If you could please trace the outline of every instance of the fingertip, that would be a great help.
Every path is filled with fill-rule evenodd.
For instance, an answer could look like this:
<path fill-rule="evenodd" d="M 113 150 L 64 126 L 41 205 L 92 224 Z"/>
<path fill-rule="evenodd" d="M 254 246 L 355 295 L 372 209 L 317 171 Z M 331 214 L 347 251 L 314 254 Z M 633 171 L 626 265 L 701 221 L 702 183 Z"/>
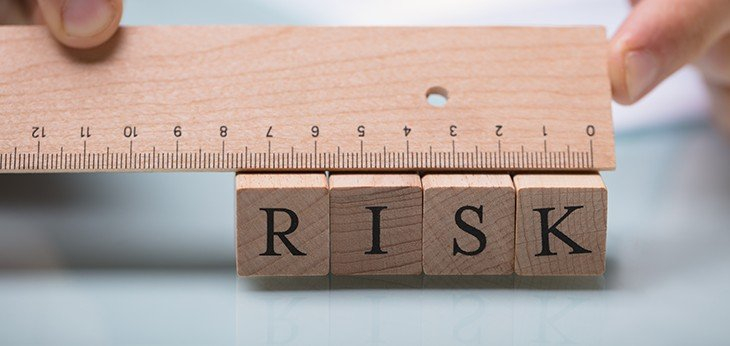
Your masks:
<path fill-rule="evenodd" d="M 656 86 L 665 76 L 663 60 L 656 53 L 656 47 L 652 45 L 653 40 L 650 32 L 644 29 L 645 23 L 634 20 L 635 12 L 621 27 L 612 39 L 609 60 L 609 68 L 614 100 L 619 104 L 630 105 L 640 100 Z"/>
<path fill-rule="evenodd" d="M 123 8 L 122 0 L 38 0 L 42 15 L 49 29 L 59 42 L 67 46 L 80 49 L 91 48 L 102 44 L 112 37 L 118 28 L 121 19 Z"/>
<path fill-rule="evenodd" d="M 609 62 L 609 67 L 613 96 L 617 103 L 631 104 L 641 99 L 662 81 L 680 68 L 696 59 L 730 26 L 726 20 L 730 2 L 726 0 L 679 1 L 668 7 L 665 1 L 655 0 L 644 0 L 635 2 L 635 8 L 621 26 L 612 41 Z"/>
<path fill-rule="evenodd" d="M 628 105 L 633 103 L 629 94 L 627 86 L 625 64 L 624 66 L 626 48 L 624 42 L 617 37 L 614 37 L 610 44 L 609 52 L 608 67 L 609 76 L 613 98 L 618 104 Z"/>
<path fill-rule="evenodd" d="M 122 0 L 66 0 L 61 10 L 61 18 L 65 36 L 65 43 L 74 48 L 90 48 L 100 45 L 108 40 L 117 30 L 121 19 L 122 7 Z"/>

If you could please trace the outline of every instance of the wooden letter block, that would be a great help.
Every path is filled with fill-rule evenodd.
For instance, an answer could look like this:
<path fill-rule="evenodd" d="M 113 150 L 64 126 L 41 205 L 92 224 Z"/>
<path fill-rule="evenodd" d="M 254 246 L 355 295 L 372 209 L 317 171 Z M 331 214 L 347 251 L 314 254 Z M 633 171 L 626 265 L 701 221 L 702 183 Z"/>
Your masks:
<path fill-rule="evenodd" d="M 421 182 L 418 175 L 334 175 L 330 176 L 331 250 L 331 269 L 333 275 L 381 275 L 385 274 L 402 275 L 419 275 L 422 271 L 422 208 L 423 204 Z"/>
<path fill-rule="evenodd" d="M 518 275 L 602 275 L 605 269 L 605 252 L 607 221 L 607 190 L 599 174 L 588 175 L 518 175 L 513 178 L 517 194 L 516 235 L 516 257 L 515 270 Z"/>
<path fill-rule="evenodd" d="M 238 174 L 236 178 L 237 204 L 237 273 L 242 276 L 304 276 L 327 275 L 329 271 L 329 202 L 326 176 L 322 174 Z"/>
<path fill-rule="evenodd" d="M 424 192 L 423 241 L 423 270 L 426 275 L 508 275 L 514 272 L 515 209 L 515 191 L 511 177 L 507 175 L 441 175 L 427 175 L 422 179 Z"/>

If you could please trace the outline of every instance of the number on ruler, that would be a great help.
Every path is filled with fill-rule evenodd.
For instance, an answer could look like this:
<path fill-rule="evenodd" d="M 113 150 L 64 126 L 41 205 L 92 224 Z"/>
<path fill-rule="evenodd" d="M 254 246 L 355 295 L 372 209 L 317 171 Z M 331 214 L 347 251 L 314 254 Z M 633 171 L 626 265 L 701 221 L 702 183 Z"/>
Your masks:
<path fill-rule="evenodd" d="M 46 138 L 45 127 L 42 126 L 38 127 L 34 126 L 33 128 L 32 126 L 32 132 L 31 134 L 32 138 Z"/>
<path fill-rule="evenodd" d="M 128 138 L 137 137 L 137 130 L 136 126 L 125 126 L 123 131 L 124 137 Z"/>

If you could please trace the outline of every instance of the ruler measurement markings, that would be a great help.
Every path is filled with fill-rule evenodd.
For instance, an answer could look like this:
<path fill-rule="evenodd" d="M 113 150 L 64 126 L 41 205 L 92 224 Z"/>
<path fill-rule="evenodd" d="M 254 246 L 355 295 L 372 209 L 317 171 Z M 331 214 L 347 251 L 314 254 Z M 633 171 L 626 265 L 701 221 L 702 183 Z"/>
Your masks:
<path fill-rule="evenodd" d="M 576 151 L 567 143 L 562 151 L 545 151 L 547 142 L 543 140 L 542 150 L 531 151 L 523 143 L 517 147 L 519 151 L 505 150 L 502 138 L 497 140 L 497 151 L 482 151 L 476 143 L 471 151 L 459 151 L 454 140 L 450 139 L 451 151 L 435 151 L 433 145 L 429 145 L 427 150 L 413 150 L 409 139 L 399 150 L 388 150 L 388 145 L 382 145 L 382 152 L 365 150 L 363 140 L 359 140 L 357 152 L 343 151 L 341 146 L 335 146 L 336 151 L 322 151 L 318 141 L 313 141 L 312 152 L 297 152 L 293 145 L 282 151 L 274 149 L 276 139 L 269 139 L 266 144 L 266 151 L 250 153 L 249 147 L 245 146 L 243 151 L 230 151 L 225 140 L 221 140 L 218 152 L 209 152 L 200 147 L 197 152 L 180 152 L 181 140 L 175 140 L 174 151 L 161 151 L 157 145 L 150 146 L 150 151 L 139 151 L 133 140 L 129 141 L 128 152 L 112 152 L 110 146 L 105 146 L 105 152 L 90 151 L 89 141 L 82 141 L 79 152 L 67 152 L 63 146 L 56 153 L 44 151 L 43 143 L 37 140 L 33 152 L 22 152 L 18 146 L 14 147 L 12 153 L 3 153 L 0 159 L 0 170 L 21 171 L 88 171 L 205 170 L 293 170 L 318 170 L 386 169 L 391 170 L 427 170 L 431 169 L 468 170 L 494 169 L 499 170 L 547 169 L 590 170 L 595 169 L 595 143 L 589 138 L 587 151 Z M 299 164 L 303 154 L 307 158 L 304 165 Z M 101 137 L 97 138 L 103 143 L 112 143 Z M 510 148 L 514 148 L 515 144 L 509 144 Z"/>
<path fill-rule="evenodd" d="M 593 161 L 593 141 L 591 138 L 590 142 L 591 146 L 591 168 L 594 168 Z"/>

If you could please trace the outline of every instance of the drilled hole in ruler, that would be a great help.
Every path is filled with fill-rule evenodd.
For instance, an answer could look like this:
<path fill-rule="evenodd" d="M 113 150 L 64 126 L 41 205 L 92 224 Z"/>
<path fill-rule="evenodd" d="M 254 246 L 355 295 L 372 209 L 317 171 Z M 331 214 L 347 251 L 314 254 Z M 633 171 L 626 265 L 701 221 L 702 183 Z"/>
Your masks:
<path fill-rule="evenodd" d="M 444 107 L 448 99 L 448 93 L 446 89 L 439 86 L 435 86 L 428 89 L 426 93 L 426 98 L 429 105 L 436 107 Z"/>

